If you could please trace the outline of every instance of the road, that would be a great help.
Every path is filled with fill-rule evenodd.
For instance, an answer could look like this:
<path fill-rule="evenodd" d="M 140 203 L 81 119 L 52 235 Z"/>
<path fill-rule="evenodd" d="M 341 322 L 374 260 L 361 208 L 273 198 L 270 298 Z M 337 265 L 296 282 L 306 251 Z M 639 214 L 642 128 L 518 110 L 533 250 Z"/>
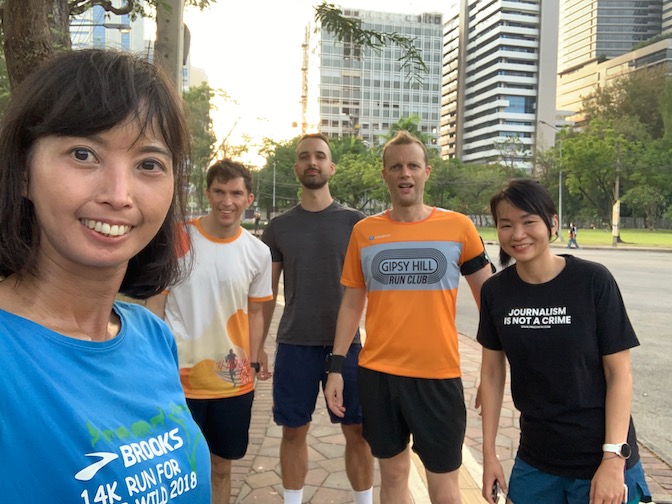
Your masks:
<path fill-rule="evenodd" d="M 613 274 L 621 290 L 629 316 L 642 346 L 631 350 L 634 385 L 633 392 L 632 413 L 639 439 L 666 462 L 672 466 L 672 253 L 606 249 L 580 249 L 571 251 L 573 255 L 604 264 Z M 478 324 L 477 312 L 466 281 L 462 279 L 458 296 L 457 319 L 458 329 L 461 333 L 475 338 Z M 487 245 L 488 254 L 497 265 L 498 245 Z M 556 253 L 570 252 L 557 248 Z"/>

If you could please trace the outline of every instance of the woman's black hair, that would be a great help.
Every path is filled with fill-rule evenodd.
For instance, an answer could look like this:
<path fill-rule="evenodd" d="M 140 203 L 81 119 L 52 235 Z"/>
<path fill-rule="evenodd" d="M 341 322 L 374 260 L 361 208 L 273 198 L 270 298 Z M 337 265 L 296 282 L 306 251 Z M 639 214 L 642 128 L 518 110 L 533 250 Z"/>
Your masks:
<path fill-rule="evenodd" d="M 37 140 L 47 136 L 89 136 L 107 131 L 129 120 L 137 120 L 143 134 L 150 127 L 161 135 L 173 158 L 174 196 L 166 218 L 157 234 L 144 249 L 131 259 L 120 289 L 121 293 L 141 300 L 158 293 L 181 278 L 182 272 L 178 264 L 177 236 L 179 223 L 185 218 L 185 189 L 189 174 L 190 136 L 183 109 L 183 103 L 170 81 L 159 68 L 136 56 L 122 52 L 92 49 L 68 52 L 47 61 L 36 69 L 14 92 L 0 124 L 0 254 L 0 276 L 36 274 L 36 260 L 39 247 L 39 231 L 32 203 L 23 196 L 26 182 L 31 151 Z"/>
<path fill-rule="evenodd" d="M 547 190 L 537 181 L 530 179 L 513 179 L 500 191 L 491 198 L 490 203 L 490 208 L 496 227 L 498 223 L 497 207 L 502 202 L 507 202 L 519 209 L 538 216 L 542 219 L 549 231 L 549 238 L 553 238 L 553 229 L 554 223 L 553 219 L 557 212 L 551 196 Z M 506 267 L 510 263 L 511 257 L 500 247 L 499 260 L 502 267 Z"/>

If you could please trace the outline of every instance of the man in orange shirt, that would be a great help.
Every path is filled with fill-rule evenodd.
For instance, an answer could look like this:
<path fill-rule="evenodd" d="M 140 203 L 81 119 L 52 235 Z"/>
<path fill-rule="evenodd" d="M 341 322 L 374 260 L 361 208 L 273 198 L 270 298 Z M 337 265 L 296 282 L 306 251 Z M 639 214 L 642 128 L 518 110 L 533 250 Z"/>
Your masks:
<path fill-rule="evenodd" d="M 410 465 L 409 438 L 413 434 L 413 449 L 420 457 L 426 469 L 429 493 L 433 503 L 460 503 L 458 478 L 466 421 L 455 321 L 455 306 L 460 273 L 465 276 L 478 306 L 481 285 L 492 274 L 492 268 L 474 224 L 464 215 L 424 204 L 424 188 L 431 171 L 424 144 L 406 132 L 400 132 L 384 146 L 382 175 L 391 196 L 392 209 L 365 219 L 354 225 L 340 282 L 347 288 L 339 312 L 333 352 L 327 364 L 329 375 L 325 391 L 329 407 L 334 414 L 343 416 L 343 380 L 340 372 L 349 345 L 367 302 L 365 343 L 359 357 L 359 392 L 363 415 L 363 434 L 379 461 L 381 473 L 381 502 L 388 504 L 408 504 L 412 502 L 408 487 Z"/>

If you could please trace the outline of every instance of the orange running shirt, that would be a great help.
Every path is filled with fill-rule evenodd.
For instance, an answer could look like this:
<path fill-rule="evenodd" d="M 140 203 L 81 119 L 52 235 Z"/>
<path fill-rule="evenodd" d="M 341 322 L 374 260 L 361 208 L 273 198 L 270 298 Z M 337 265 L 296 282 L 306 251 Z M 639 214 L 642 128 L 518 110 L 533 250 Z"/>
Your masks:
<path fill-rule="evenodd" d="M 435 208 L 427 219 L 418 222 L 404 223 L 391 220 L 387 212 L 364 219 L 355 225 L 350 241 L 340 282 L 347 287 L 367 288 L 366 341 L 359 357 L 359 365 L 377 371 L 400 376 L 437 379 L 461 377 L 457 332 L 455 323 L 456 301 L 461 265 L 482 255 L 484 247 L 476 228 L 468 217 L 459 213 Z"/>

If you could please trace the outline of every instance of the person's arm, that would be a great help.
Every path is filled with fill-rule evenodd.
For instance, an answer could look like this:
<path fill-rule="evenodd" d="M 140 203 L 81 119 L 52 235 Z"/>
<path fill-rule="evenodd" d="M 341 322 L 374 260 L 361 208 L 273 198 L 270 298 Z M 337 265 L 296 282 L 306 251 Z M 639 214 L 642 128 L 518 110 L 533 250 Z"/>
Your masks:
<path fill-rule="evenodd" d="M 498 482 L 503 492 L 507 493 L 508 489 L 501 464 L 496 454 L 496 439 L 502 404 L 506 374 L 505 352 L 482 348 L 481 378 L 479 388 L 481 407 L 483 442 L 483 480 L 482 495 L 488 503 L 493 503 L 491 493 L 494 482 Z"/>
<path fill-rule="evenodd" d="M 268 334 L 276 305 L 279 285 L 279 281 L 283 268 L 282 262 L 272 262 L 272 287 L 273 299 L 263 304 L 263 325 L 262 342 L 265 342 Z"/>
<path fill-rule="evenodd" d="M 248 320 L 250 344 L 250 362 L 259 362 L 261 366 L 260 371 L 256 376 L 261 380 L 265 380 L 270 377 L 270 373 L 268 369 L 268 359 L 264 348 L 265 338 L 264 334 L 265 324 L 265 305 L 270 304 L 272 301 L 264 302 L 254 302 L 250 301 L 248 304 Z"/>
<path fill-rule="evenodd" d="M 483 284 L 486 280 L 492 276 L 492 267 L 490 263 L 479 270 L 469 275 L 466 275 L 465 278 L 469 286 L 477 306 L 480 310 L 480 291 Z"/>
<path fill-rule="evenodd" d="M 366 301 L 366 288 L 360 288 L 346 287 L 337 318 L 336 332 L 333 347 L 332 354 L 336 356 L 346 356 L 359 326 L 359 322 L 362 316 Z M 337 372 L 329 372 L 324 392 L 329 409 L 337 416 L 344 417 L 345 411 L 343 404 L 343 388 L 344 384 L 342 374 Z"/>
<path fill-rule="evenodd" d="M 492 265 L 489 263 L 478 271 L 466 276 L 465 277 L 469 286 L 475 301 L 477 308 L 480 309 L 480 293 L 483 283 L 492 276 Z M 481 395 L 480 384 L 477 388 L 474 407 L 478 410 L 481 406 Z"/>
<path fill-rule="evenodd" d="M 148 298 L 145 303 L 145 307 L 151 311 L 160 318 L 163 319 L 165 318 L 165 307 L 167 298 L 167 294 L 158 294 L 158 295 Z"/>
<path fill-rule="evenodd" d="M 605 438 L 604 443 L 613 444 L 618 444 L 626 442 L 629 428 L 632 396 L 632 380 L 630 354 L 629 349 L 609 355 L 603 356 L 602 360 L 607 387 L 605 405 Z M 605 452 L 601 463 L 592 479 L 591 485 L 590 500 L 591 504 L 599 504 L 617 501 L 621 502 L 624 495 L 624 471 L 625 461 L 616 454 Z"/>

